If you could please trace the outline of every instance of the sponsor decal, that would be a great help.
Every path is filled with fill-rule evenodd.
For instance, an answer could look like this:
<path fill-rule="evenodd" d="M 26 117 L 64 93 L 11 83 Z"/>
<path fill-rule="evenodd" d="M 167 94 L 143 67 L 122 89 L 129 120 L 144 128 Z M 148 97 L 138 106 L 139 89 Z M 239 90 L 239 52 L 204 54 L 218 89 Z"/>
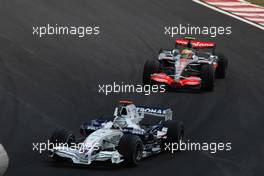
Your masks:
<path fill-rule="evenodd" d="M 168 109 L 153 108 L 147 107 L 137 107 L 137 111 L 142 111 L 148 113 L 161 115 L 165 115 L 166 114 L 166 110 Z"/>
<path fill-rule="evenodd" d="M 213 47 L 216 45 L 212 42 L 205 42 L 195 41 L 191 41 L 191 43 L 193 46 L 194 47 L 199 47 L 197 48 L 202 47 Z M 186 40 L 176 40 L 176 43 L 180 45 L 187 45 L 188 43 L 188 41 Z"/>

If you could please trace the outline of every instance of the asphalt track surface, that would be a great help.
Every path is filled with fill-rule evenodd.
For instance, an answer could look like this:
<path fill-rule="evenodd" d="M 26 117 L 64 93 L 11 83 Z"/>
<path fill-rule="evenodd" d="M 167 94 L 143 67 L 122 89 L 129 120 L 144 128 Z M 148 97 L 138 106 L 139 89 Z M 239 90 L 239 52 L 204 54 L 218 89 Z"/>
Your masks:
<path fill-rule="evenodd" d="M 76 1 L 64 0 L 0 0 L 0 7 L 0 112 L 0 140 L 6 148 L 10 158 L 10 165 L 7 175 L 113 175 L 186 175 L 221 176 L 226 175 L 251 176 L 264 175 L 264 155 L 263 128 L 264 98 L 263 31 L 237 20 L 211 10 L 190 1 L 160 0 L 118 0 L 112 1 L 104 0 Z M 113 109 L 119 99 L 131 99 L 137 104 L 154 106 L 171 107 L 174 112 L 174 118 L 182 120 L 186 127 L 186 135 L 189 140 L 199 142 L 232 142 L 232 150 L 228 152 L 220 152 L 213 154 L 206 152 L 183 152 L 172 155 L 165 153 L 142 161 L 139 167 L 135 168 L 98 163 L 87 167 L 75 167 L 70 164 L 58 164 L 50 161 L 45 154 L 41 155 L 32 151 L 32 142 L 45 141 L 56 127 L 62 126 L 73 130 L 77 133 L 80 124 L 84 121 L 106 114 L 112 114 Z M 213 40 L 217 42 L 218 50 L 226 54 L 229 59 L 229 71 L 226 80 L 217 80 L 217 85 L 214 92 L 208 93 L 180 93 L 172 92 L 149 96 L 141 94 L 114 94 L 106 96 L 97 93 L 99 84 L 117 82 L 123 82 L 135 84 L 141 83 L 142 71 L 145 60 L 155 56 L 160 47 L 168 48 L 173 45 L 173 39 L 163 34 L 163 26 L 168 25 L 175 26 L 183 24 L 217 26 L 232 26 L 232 35 L 218 37 Z M 40 39 L 32 35 L 32 25 L 44 25 L 48 23 L 66 25 L 98 25 L 102 28 L 100 36 L 81 39 L 74 37 L 48 37 Z M 199 39 L 209 39 L 204 36 Z"/>

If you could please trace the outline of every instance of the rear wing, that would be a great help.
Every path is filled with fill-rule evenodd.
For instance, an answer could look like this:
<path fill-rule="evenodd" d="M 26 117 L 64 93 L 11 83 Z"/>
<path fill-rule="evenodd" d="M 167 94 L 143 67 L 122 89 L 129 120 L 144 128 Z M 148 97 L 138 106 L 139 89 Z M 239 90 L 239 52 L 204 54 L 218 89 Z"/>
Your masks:
<path fill-rule="evenodd" d="M 162 108 L 149 107 L 141 106 L 136 106 L 137 111 L 139 112 L 143 112 L 145 114 L 153 116 L 162 117 L 163 117 L 165 121 L 172 120 L 172 115 L 173 113 L 171 109 L 169 108 L 166 109 Z"/>
<path fill-rule="evenodd" d="M 190 43 L 191 45 L 191 47 L 195 49 L 203 49 L 210 48 L 214 49 L 216 46 L 217 45 L 213 42 L 205 42 L 196 40 L 184 39 L 178 39 L 175 41 L 175 45 L 176 49 L 178 45 L 181 46 L 188 47 Z"/>

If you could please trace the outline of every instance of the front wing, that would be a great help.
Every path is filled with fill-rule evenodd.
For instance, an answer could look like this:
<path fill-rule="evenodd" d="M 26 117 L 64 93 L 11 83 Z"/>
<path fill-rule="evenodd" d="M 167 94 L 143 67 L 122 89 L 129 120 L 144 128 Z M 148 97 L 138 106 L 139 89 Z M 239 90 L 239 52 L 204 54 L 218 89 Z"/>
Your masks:
<path fill-rule="evenodd" d="M 50 155 L 51 159 L 55 155 L 59 156 L 59 157 L 71 159 L 74 164 L 81 164 L 88 165 L 92 163 L 94 161 L 102 161 L 111 160 L 112 163 L 119 163 L 123 161 L 122 156 L 122 155 L 117 152 L 119 151 L 100 151 L 95 154 L 92 155 L 93 152 L 89 152 L 85 153 L 79 151 L 79 150 L 68 148 L 62 148 L 59 147 L 52 149 L 50 153 L 51 153 Z"/>
<path fill-rule="evenodd" d="M 176 87 L 193 86 L 199 86 L 201 83 L 201 78 L 197 76 L 182 77 L 182 75 L 179 80 L 175 80 L 166 74 L 164 73 L 155 73 L 151 75 L 151 80 L 158 83 L 165 84 L 171 87 Z"/>

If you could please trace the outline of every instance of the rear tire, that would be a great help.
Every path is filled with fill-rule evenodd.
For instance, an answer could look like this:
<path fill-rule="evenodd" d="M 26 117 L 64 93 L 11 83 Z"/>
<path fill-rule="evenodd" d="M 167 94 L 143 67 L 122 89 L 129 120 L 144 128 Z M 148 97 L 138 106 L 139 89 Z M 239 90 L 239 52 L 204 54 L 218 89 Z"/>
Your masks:
<path fill-rule="evenodd" d="M 159 62 L 155 60 L 147 60 L 145 63 L 143 73 L 143 84 L 146 85 L 150 85 L 151 83 L 151 74 L 156 73 L 158 73 L 160 70 Z"/>
<path fill-rule="evenodd" d="M 119 142 L 118 151 L 124 157 L 124 161 L 128 167 L 133 167 L 137 166 L 142 157 L 143 149 L 143 145 L 142 141 L 138 136 L 130 134 L 124 134 L 120 140 Z"/>
<path fill-rule="evenodd" d="M 67 146 L 72 146 L 70 145 L 76 142 L 75 139 L 75 135 L 74 137 L 73 132 L 63 128 L 60 129 L 56 129 L 52 135 L 49 140 L 51 144 L 50 144 L 49 148 L 52 149 L 53 149 L 54 146 L 59 146 L 60 143 L 69 145 Z M 59 161 L 61 161 L 65 159 L 63 158 L 62 158 L 53 153 L 50 153 L 50 154 L 54 160 Z"/>
<path fill-rule="evenodd" d="M 164 151 L 165 145 L 165 143 L 169 144 L 170 143 L 177 143 L 179 144 L 182 139 L 183 141 L 184 137 L 184 128 L 183 123 L 178 121 L 172 120 L 170 121 L 166 121 L 163 126 L 167 128 L 168 128 L 167 134 L 167 138 L 166 139 L 162 141 L 162 147 Z"/>
<path fill-rule="evenodd" d="M 226 75 L 228 64 L 228 59 L 222 54 L 218 54 L 218 58 L 219 58 L 218 62 L 218 66 L 217 66 L 215 74 L 216 78 L 223 79 L 227 76 Z"/>
<path fill-rule="evenodd" d="M 205 91 L 212 91 L 214 88 L 215 81 L 214 76 L 214 71 L 211 65 L 207 64 L 205 64 L 201 66 L 201 70 L 200 70 L 202 82 L 201 85 L 201 89 Z"/>

